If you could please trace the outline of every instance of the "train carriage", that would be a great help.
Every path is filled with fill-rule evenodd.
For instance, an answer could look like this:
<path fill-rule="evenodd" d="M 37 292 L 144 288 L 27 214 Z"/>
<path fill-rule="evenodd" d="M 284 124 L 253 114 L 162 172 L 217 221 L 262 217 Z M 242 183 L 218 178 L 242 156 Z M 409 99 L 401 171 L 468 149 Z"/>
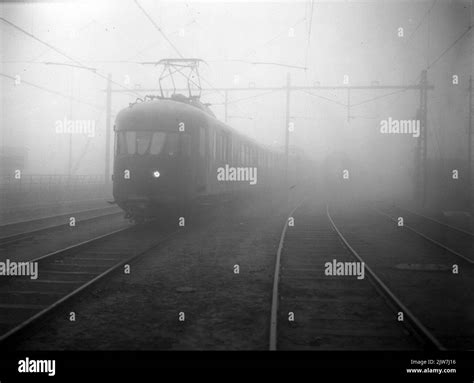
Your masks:
<path fill-rule="evenodd" d="M 119 112 L 115 124 L 115 154 L 113 184 L 114 201 L 126 212 L 127 217 L 139 221 L 147 217 L 159 215 L 166 208 L 188 206 L 200 196 L 212 196 L 244 190 L 268 188 L 282 180 L 282 174 L 277 170 L 282 164 L 282 154 L 268 149 L 247 137 L 243 136 L 227 125 L 217 120 L 211 110 L 196 98 L 176 95 L 170 98 L 156 98 L 132 104 Z M 254 185 L 247 181 L 223 182 L 217 178 L 218 169 L 226 166 L 236 168 L 256 168 L 256 181 Z"/>

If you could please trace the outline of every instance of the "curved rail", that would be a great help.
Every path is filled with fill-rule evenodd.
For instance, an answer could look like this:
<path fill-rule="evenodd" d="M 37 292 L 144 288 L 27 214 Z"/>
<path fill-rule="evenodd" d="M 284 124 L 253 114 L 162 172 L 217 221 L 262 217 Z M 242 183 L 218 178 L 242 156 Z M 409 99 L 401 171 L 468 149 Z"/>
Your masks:
<path fill-rule="evenodd" d="M 346 247 L 359 262 L 364 262 L 364 266 L 377 290 L 383 294 L 385 298 L 389 300 L 394 306 L 401 310 L 408 319 L 412 331 L 416 336 L 424 341 L 428 345 L 437 350 L 447 350 L 441 343 L 418 319 L 394 294 L 373 271 L 355 250 L 353 249 L 337 227 L 329 212 L 329 207 L 326 205 L 327 216 L 333 228 Z"/>
<path fill-rule="evenodd" d="M 302 204 L 298 204 L 290 213 L 285 222 L 280 239 L 278 248 L 276 256 L 274 276 L 272 296 L 271 311 L 270 327 L 269 348 L 271 351 L 276 350 L 277 342 L 277 326 L 278 304 L 278 292 L 280 269 L 280 264 L 281 254 L 286 233 L 289 219 L 294 213 Z"/>
<path fill-rule="evenodd" d="M 403 322 L 414 336 L 430 348 L 438 350 L 444 350 L 446 349 L 441 343 L 420 321 L 394 294 L 363 260 L 359 254 L 353 249 L 336 225 L 329 212 L 329 206 L 326 204 L 326 215 L 332 227 L 349 252 L 360 262 L 364 262 L 366 272 L 368 272 L 369 278 L 376 291 L 396 309 L 403 312 L 407 320 Z M 288 217 L 282 231 L 276 256 L 272 296 L 270 324 L 269 349 L 272 351 L 277 350 L 277 326 L 279 295 L 279 285 L 280 273 L 281 255 L 288 226 L 289 219 L 301 205 L 301 204 L 292 210 Z"/>

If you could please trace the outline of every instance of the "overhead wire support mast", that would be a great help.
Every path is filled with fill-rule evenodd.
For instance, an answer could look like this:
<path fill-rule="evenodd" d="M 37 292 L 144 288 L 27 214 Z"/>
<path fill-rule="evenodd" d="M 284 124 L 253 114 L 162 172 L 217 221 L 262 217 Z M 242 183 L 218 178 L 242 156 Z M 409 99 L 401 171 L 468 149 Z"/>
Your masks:
<path fill-rule="evenodd" d="M 472 163 L 473 161 L 472 151 L 473 141 L 473 111 L 474 107 L 473 102 L 473 79 L 471 74 L 469 81 L 469 100 L 468 98 L 469 106 L 469 110 L 468 133 L 468 191 L 470 198 L 471 209 L 474 211 L 474 181 L 473 172 L 474 168 Z"/>

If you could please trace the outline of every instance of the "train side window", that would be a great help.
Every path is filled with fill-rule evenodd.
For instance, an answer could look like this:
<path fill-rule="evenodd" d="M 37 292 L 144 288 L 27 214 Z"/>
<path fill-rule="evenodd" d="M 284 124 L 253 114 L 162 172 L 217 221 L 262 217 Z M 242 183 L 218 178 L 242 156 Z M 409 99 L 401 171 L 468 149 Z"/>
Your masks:
<path fill-rule="evenodd" d="M 221 135 L 220 138 L 220 157 L 221 161 L 224 161 L 225 159 L 225 139 L 224 135 Z"/>
<path fill-rule="evenodd" d="M 131 155 L 135 154 L 136 152 L 136 132 L 131 131 L 127 131 L 126 133 L 127 153 Z"/>
<path fill-rule="evenodd" d="M 201 127 L 200 129 L 199 146 L 199 153 L 201 157 L 204 157 L 205 155 L 205 129 Z"/>
<path fill-rule="evenodd" d="M 182 140 L 182 152 L 184 156 L 189 157 L 191 156 L 191 137 L 187 134 L 181 134 Z"/>
<path fill-rule="evenodd" d="M 227 141 L 227 136 L 224 135 L 223 138 L 223 161 L 227 162 L 227 145 L 228 139 Z"/>
<path fill-rule="evenodd" d="M 150 154 L 155 155 L 159 154 L 161 152 L 165 142 L 166 134 L 165 132 L 155 132 L 153 135 L 150 148 Z"/>
<path fill-rule="evenodd" d="M 220 160 L 223 161 L 224 159 L 224 137 L 221 133 L 220 138 Z"/>
<path fill-rule="evenodd" d="M 225 135 L 222 135 L 221 138 L 221 157 L 222 161 L 225 161 L 226 159 L 226 139 Z"/>
<path fill-rule="evenodd" d="M 216 159 L 216 144 L 217 144 L 216 140 L 217 140 L 216 136 L 216 132 L 214 130 L 212 133 L 212 147 L 213 159 Z"/>

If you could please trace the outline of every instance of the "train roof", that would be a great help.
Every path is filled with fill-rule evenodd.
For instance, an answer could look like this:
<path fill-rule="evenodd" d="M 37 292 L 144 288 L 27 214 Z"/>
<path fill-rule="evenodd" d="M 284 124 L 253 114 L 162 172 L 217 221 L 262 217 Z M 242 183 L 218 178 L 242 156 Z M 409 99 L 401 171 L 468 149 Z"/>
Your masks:
<path fill-rule="evenodd" d="M 157 130 L 169 131 L 176 128 L 180 122 L 192 127 L 197 125 L 212 125 L 237 137 L 267 150 L 276 151 L 261 144 L 255 140 L 240 133 L 231 127 L 217 119 L 214 114 L 207 105 L 203 104 L 197 99 L 179 95 L 172 98 L 156 98 L 149 100 L 130 104 L 130 106 L 121 110 L 117 115 L 114 129 L 115 131 L 140 130 L 146 131 Z"/>

